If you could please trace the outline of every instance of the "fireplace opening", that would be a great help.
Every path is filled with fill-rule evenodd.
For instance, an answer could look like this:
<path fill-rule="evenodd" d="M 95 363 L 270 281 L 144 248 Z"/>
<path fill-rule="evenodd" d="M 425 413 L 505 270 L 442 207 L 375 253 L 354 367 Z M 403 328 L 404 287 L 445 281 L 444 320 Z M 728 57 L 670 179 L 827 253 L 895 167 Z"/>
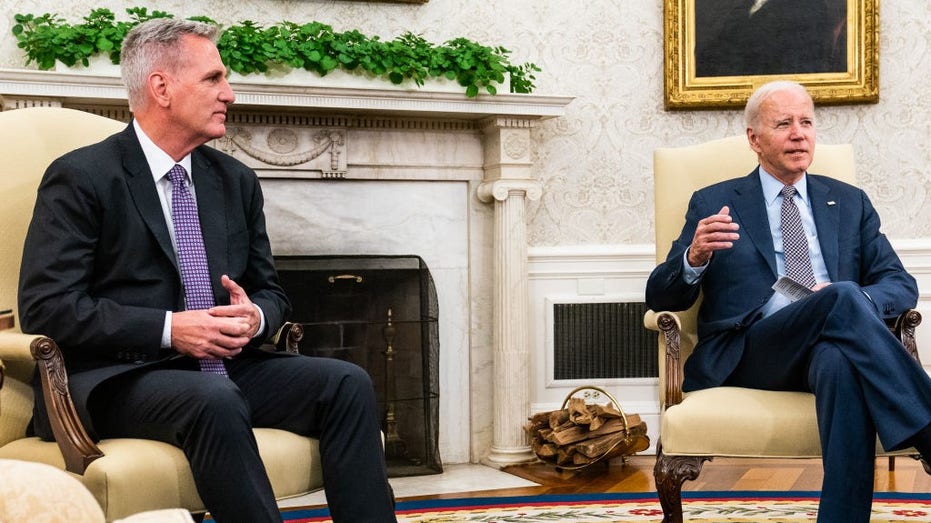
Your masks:
<path fill-rule="evenodd" d="M 389 477 L 395 477 L 439 473 L 443 471 L 438 445 L 439 405 L 439 360 L 438 307 L 435 286 L 425 262 L 418 256 L 381 256 L 377 255 L 335 256 L 275 256 L 280 282 L 292 303 L 293 310 L 290 321 L 301 323 L 305 330 L 299 351 L 306 355 L 341 359 L 355 363 L 367 371 L 373 380 L 381 418 Z"/>

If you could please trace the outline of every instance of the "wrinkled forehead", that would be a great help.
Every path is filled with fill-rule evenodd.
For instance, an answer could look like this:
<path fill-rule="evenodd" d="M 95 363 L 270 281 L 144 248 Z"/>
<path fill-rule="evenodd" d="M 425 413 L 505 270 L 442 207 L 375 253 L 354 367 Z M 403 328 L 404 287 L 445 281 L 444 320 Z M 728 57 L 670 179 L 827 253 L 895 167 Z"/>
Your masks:
<path fill-rule="evenodd" d="M 811 98 L 804 93 L 788 90 L 775 92 L 763 99 L 760 106 L 760 113 L 764 118 L 769 119 L 800 118 L 814 119 L 814 107 Z"/>

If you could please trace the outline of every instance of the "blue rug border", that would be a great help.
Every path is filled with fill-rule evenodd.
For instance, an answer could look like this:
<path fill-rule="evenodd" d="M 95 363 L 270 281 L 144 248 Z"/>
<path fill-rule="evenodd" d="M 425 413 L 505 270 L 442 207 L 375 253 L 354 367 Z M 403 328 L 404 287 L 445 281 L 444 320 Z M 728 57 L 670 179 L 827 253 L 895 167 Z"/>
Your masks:
<path fill-rule="evenodd" d="M 642 500 L 658 500 L 657 492 L 647 492 L 551 494 L 512 496 L 492 496 L 398 501 L 396 507 L 398 513 L 411 511 L 435 509 L 446 509 L 459 506 L 476 507 L 494 505 L 507 505 L 525 503 L 574 503 Z M 820 498 L 820 491 L 682 491 L 682 501 L 698 499 L 766 499 L 775 498 L 816 500 Z M 874 492 L 873 501 L 931 500 L 931 496 L 927 493 Z M 308 518 L 330 516 L 327 507 L 313 508 L 302 508 L 296 507 L 283 509 L 281 513 L 286 513 L 291 518 Z"/>

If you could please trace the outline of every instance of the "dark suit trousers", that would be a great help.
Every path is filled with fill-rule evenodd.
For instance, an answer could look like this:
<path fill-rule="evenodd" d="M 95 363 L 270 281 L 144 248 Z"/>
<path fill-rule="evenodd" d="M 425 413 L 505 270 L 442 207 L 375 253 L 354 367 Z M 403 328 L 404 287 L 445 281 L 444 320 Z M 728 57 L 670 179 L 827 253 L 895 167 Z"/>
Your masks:
<path fill-rule="evenodd" d="M 744 353 L 737 367 L 725 384 L 759 389 L 809 391 L 814 393 L 823 457 L 824 476 L 818 522 L 868 522 L 872 498 L 876 434 L 887 451 L 902 448 L 907 440 L 931 422 L 931 381 L 923 369 L 909 356 L 895 336 L 891 334 L 871 302 L 855 284 L 841 282 L 833 284 L 755 323 L 747 329 Z"/>
<path fill-rule="evenodd" d="M 301 356 L 281 357 L 248 356 L 227 361 L 230 378 L 199 372 L 195 361 L 185 358 L 175 360 L 166 368 L 148 368 L 104 382 L 92 395 L 90 405 L 95 426 L 102 437 L 134 437 L 164 441 L 182 448 L 190 462 L 197 489 L 208 510 L 220 522 L 249 522 L 280 521 L 280 515 L 252 433 L 251 427 L 275 427 L 319 438 L 325 489 L 331 515 L 336 522 L 394 522 L 393 499 L 387 477 L 373 387 L 369 376 L 357 366 L 339 360 Z"/>

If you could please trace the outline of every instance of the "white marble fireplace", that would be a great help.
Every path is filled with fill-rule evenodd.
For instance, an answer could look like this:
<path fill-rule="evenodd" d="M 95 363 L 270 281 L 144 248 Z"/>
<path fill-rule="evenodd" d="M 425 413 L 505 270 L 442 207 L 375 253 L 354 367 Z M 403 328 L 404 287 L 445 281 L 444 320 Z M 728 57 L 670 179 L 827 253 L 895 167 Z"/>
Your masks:
<path fill-rule="evenodd" d="M 540 197 L 540 188 L 531 175 L 534 158 L 530 133 L 535 121 L 560 116 L 571 98 L 527 95 L 498 95 L 467 99 L 463 94 L 422 90 L 369 89 L 271 84 L 258 81 L 233 83 L 238 98 L 230 113 L 226 137 L 212 144 L 254 167 L 262 181 L 270 237 L 275 255 L 416 255 L 422 257 L 434 278 L 439 302 L 440 363 L 440 454 L 444 463 L 486 462 L 495 466 L 524 461 L 532 457 L 521 427 L 529 411 L 529 308 L 526 264 L 525 199 Z M 37 105 L 73 107 L 128 121 L 123 88 L 114 76 L 13 70 L 0 70 L 0 94 L 4 110 Z"/>

